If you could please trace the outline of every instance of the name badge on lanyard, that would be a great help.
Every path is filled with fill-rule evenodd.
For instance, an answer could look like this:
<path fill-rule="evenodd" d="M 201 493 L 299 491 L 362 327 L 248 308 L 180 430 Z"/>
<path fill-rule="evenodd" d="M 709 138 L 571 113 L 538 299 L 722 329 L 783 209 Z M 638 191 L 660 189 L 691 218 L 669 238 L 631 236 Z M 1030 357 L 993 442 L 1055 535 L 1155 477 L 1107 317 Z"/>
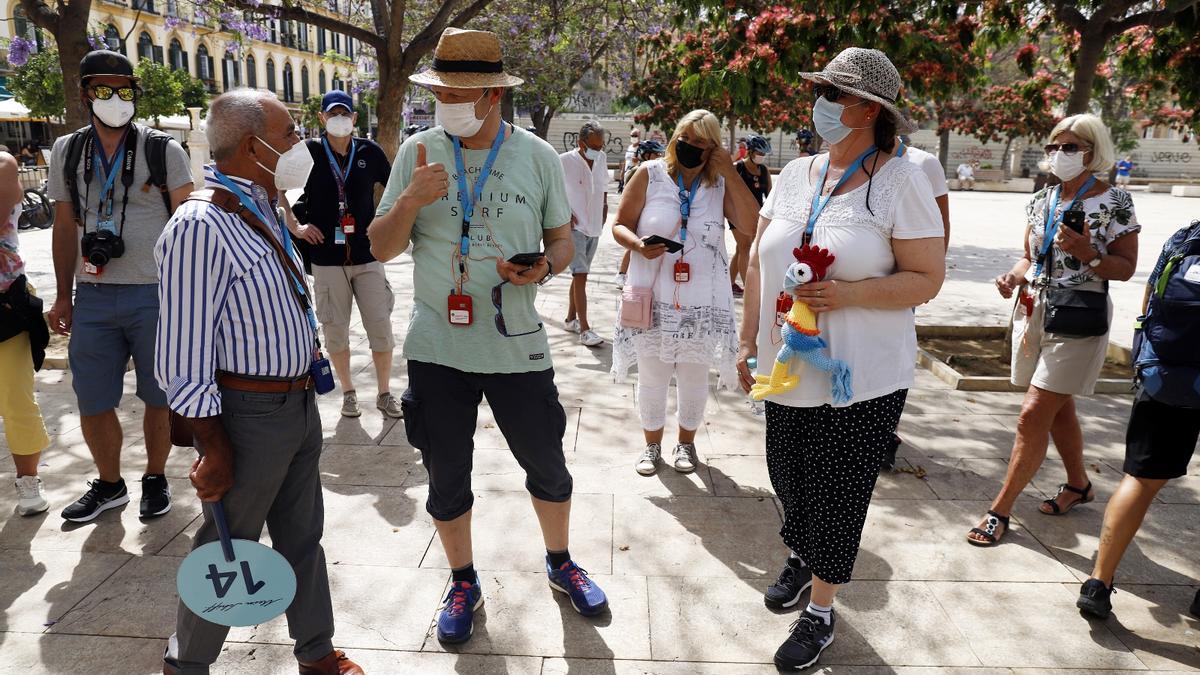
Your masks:
<path fill-rule="evenodd" d="M 322 142 L 334 179 L 338 193 L 338 205 L 339 219 L 337 224 L 345 235 L 353 235 L 356 230 L 356 224 L 354 216 L 350 213 L 348 207 L 347 190 L 348 178 L 353 168 L 357 147 L 351 138 L 350 143 L 350 150 L 347 165 L 344 171 L 334 155 L 326 137 L 322 135 Z"/>
<path fill-rule="evenodd" d="M 475 182 L 473 191 L 467 191 L 466 170 L 460 139 L 455 136 L 449 136 L 452 142 L 456 166 L 459 204 L 462 211 L 462 226 L 459 246 L 457 250 L 459 277 L 456 285 L 449 294 L 447 304 L 447 316 L 450 324 L 456 326 L 470 326 L 473 321 L 473 299 L 463 291 L 463 280 L 466 275 L 466 265 L 470 252 L 470 230 L 475 206 L 481 199 L 485 185 L 505 138 L 505 128 L 502 124 L 493 142 L 488 155 Z"/>

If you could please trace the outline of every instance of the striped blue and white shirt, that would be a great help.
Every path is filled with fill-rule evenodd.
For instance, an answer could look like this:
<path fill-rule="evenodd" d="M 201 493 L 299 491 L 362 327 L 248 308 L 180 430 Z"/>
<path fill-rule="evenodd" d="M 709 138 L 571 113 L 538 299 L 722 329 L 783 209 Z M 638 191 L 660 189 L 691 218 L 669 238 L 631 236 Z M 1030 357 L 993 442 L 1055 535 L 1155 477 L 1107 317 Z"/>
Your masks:
<path fill-rule="evenodd" d="M 221 398 L 216 382 L 216 371 L 255 376 L 298 377 L 309 372 L 314 351 L 314 334 L 307 316 L 289 285 L 293 283 L 269 244 L 241 218 L 205 201 L 188 201 L 180 206 L 166 225 L 155 248 L 159 279 L 160 312 L 156 344 L 156 377 L 173 411 L 190 418 L 214 416 L 221 412 Z M 240 177 L 228 176 L 254 199 L 263 213 L 274 214 L 265 189 Z M 211 166 L 205 169 L 206 188 L 224 189 L 214 177 Z M 297 269 L 304 269 L 299 256 L 292 250 Z M 287 236 L 276 221 L 276 236 Z"/>

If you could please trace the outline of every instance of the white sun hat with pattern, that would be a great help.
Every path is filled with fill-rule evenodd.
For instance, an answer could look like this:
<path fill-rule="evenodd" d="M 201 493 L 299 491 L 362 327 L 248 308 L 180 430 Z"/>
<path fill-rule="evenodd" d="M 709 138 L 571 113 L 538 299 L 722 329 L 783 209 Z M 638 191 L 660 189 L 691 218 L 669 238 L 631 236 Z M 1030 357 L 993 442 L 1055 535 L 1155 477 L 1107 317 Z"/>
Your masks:
<path fill-rule="evenodd" d="M 851 47 L 842 51 L 819 72 L 802 72 L 799 76 L 808 81 L 828 83 L 847 93 L 881 104 L 895 120 L 898 134 L 914 133 L 918 128 L 917 124 L 903 114 L 897 104 L 902 82 L 898 71 L 885 54 L 879 50 Z"/>

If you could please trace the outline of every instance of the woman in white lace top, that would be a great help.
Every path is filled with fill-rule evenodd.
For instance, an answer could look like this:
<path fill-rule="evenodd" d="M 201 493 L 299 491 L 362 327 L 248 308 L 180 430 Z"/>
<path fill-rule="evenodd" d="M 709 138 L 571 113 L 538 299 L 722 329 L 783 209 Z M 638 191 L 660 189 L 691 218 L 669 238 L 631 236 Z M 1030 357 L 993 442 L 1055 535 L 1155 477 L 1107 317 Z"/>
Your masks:
<path fill-rule="evenodd" d="M 730 155 L 720 144 L 720 124 L 711 112 L 696 109 L 679 122 L 667 146 L 665 159 L 643 162 L 625 188 L 613 228 L 614 238 L 633 253 L 625 288 L 647 290 L 652 298 L 649 328 L 626 327 L 618 321 L 614 342 L 612 374 L 621 380 L 635 363 L 638 368 L 638 404 L 647 447 L 637 462 L 637 470 L 644 475 L 654 475 L 661 452 L 669 386 L 673 375 L 677 384 L 679 440 L 672 459 L 676 471 L 692 472 L 698 462 L 693 438 L 703 419 L 708 393 L 708 371 L 715 366 L 725 387 L 735 387 L 737 342 L 724 222 L 727 218 L 740 231 L 751 233 L 758 203 L 735 171 Z M 645 242 L 651 234 L 683 245 L 676 253 L 668 253 L 665 245 Z"/>
<path fill-rule="evenodd" d="M 833 638 L 834 620 L 832 604 L 839 585 L 849 583 L 878 470 L 889 449 L 914 373 L 916 342 L 912 308 L 935 297 L 944 279 L 944 230 L 928 179 L 918 167 L 896 156 L 896 133 L 910 133 L 914 127 L 895 107 L 901 78 L 885 55 L 875 50 L 851 48 L 838 55 L 823 72 L 801 74 L 814 83 L 814 124 L 830 149 L 828 154 L 797 159 L 786 166 L 763 206 L 748 272 L 738 374 L 747 392 L 756 383 L 767 387 L 766 410 L 766 460 L 772 485 L 784 508 L 783 542 L 792 552 L 777 581 L 767 589 L 765 601 L 770 608 L 794 607 L 811 585 L 810 602 L 774 659 L 778 667 L 791 670 L 812 665 Z M 789 266 L 807 258 L 816 277 L 788 273 Z M 775 365 L 786 335 L 789 358 Z M 796 252 L 807 243 L 829 252 Z M 757 356 L 758 379 L 750 372 L 748 360 Z M 811 311 L 791 310 L 792 302 L 805 304 Z M 785 272 L 796 281 L 785 286 Z"/>

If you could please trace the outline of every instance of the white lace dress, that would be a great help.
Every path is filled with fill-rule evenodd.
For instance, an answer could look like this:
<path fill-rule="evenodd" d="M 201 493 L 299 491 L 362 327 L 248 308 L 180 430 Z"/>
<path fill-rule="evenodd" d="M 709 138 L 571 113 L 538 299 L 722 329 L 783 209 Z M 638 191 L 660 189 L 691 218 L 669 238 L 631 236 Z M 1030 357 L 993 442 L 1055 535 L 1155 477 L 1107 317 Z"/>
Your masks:
<path fill-rule="evenodd" d="M 666 254 L 655 260 L 647 260 L 636 253 L 632 255 L 626 283 L 633 287 L 653 287 L 652 324 L 650 329 L 627 329 L 618 324 L 615 331 L 612 372 L 616 381 L 623 381 L 640 354 L 656 357 L 666 362 L 707 364 L 718 369 L 720 387 L 733 388 L 736 384 L 737 331 L 729 275 L 729 257 L 725 246 L 724 180 L 720 178 L 714 187 L 701 185 L 693 198 L 685 247 L 680 254 Z M 643 163 L 647 170 L 649 182 L 644 206 L 637 227 L 638 237 L 656 234 L 676 241 L 680 240 L 680 203 L 678 186 L 670 177 L 662 160 Z M 673 272 L 675 264 L 681 257 L 690 266 L 690 281 L 676 284 Z"/>

